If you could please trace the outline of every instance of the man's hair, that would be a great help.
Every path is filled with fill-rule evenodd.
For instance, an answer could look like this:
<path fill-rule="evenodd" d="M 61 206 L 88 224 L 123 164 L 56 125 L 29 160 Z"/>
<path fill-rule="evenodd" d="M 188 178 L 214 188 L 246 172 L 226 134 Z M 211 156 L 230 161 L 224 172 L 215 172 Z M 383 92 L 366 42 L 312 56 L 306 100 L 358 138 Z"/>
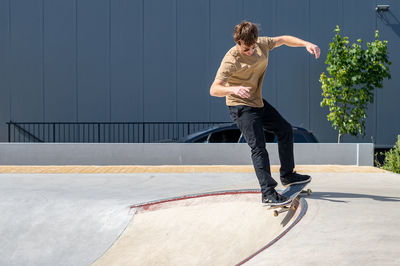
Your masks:
<path fill-rule="evenodd" d="M 234 40 L 237 44 L 241 44 L 240 41 L 243 41 L 246 46 L 250 46 L 256 43 L 258 36 L 258 29 L 256 25 L 254 23 L 246 21 L 242 21 L 241 23 L 235 26 L 233 36 Z"/>

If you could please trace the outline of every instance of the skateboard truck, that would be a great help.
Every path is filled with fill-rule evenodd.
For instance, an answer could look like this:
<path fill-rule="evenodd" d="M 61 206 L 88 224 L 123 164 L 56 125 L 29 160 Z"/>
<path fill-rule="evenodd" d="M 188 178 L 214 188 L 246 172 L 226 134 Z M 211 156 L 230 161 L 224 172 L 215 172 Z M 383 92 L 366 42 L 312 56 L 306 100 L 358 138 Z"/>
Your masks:
<path fill-rule="evenodd" d="M 308 190 L 303 190 L 299 193 L 302 194 L 307 194 L 309 197 L 312 193 L 312 190 L 310 189 L 306 189 Z"/>
<path fill-rule="evenodd" d="M 301 194 L 310 196 L 312 194 L 312 190 L 310 189 L 304 189 L 308 184 L 309 183 L 304 183 L 302 184 L 298 184 L 292 185 L 286 188 L 282 193 L 282 195 L 292 199 L 291 203 L 280 205 L 272 205 L 267 209 L 270 210 L 274 209 L 273 213 L 276 218 L 280 213 L 286 212 L 290 210 L 295 211 L 297 208 L 299 204 L 299 199 Z"/>
<path fill-rule="evenodd" d="M 276 217 L 281 213 L 287 212 L 290 210 L 295 211 L 297 208 L 299 204 L 299 197 L 296 197 L 293 201 L 286 205 L 282 205 L 272 206 L 268 209 L 277 209 L 273 211 L 274 216 Z"/>

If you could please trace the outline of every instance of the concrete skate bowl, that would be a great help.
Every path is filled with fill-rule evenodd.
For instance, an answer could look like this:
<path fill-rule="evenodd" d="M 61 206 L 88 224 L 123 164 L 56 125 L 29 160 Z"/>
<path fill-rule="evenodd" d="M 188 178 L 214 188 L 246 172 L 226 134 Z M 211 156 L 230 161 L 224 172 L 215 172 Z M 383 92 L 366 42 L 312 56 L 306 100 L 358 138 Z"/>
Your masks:
<path fill-rule="evenodd" d="M 236 190 L 192 195 L 139 204 L 131 207 L 136 212 L 134 218 L 117 240 L 104 255 L 91 265 L 174 265 L 240 265 L 247 262 L 262 252 L 267 252 L 267 248 L 274 244 L 296 225 L 306 213 L 308 203 L 303 199 L 299 200 L 296 211 L 291 210 L 274 217 L 273 213 L 260 203 L 261 193 L 256 190 Z"/>

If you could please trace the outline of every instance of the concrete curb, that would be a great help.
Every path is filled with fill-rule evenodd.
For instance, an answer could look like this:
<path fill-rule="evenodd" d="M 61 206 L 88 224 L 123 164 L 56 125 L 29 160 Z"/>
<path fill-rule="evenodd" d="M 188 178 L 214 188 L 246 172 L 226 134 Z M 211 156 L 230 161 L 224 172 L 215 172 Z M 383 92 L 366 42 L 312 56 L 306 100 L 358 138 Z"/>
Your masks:
<path fill-rule="evenodd" d="M 251 165 L 250 147 L 246 144 L 230 143 L 218 143 L 213 144 L 159 143 L 134 144 L 130 143 L 113 144 L 107 143 L 0 143 L 0 165 L 207 165 L 211 164 L 220 165 Z M 294 148 L 295 163 L 302 164 L 323 165 L 327 164 L 373 166 L 373 159 L 374 145 L 370 143 L 346 143 L 342 144 L 328 143 L 295 143 Z M 278 153 L 278 144 L 268 142 L 267 147 L 271 164 L 276 165 L 280 164 Z"/>

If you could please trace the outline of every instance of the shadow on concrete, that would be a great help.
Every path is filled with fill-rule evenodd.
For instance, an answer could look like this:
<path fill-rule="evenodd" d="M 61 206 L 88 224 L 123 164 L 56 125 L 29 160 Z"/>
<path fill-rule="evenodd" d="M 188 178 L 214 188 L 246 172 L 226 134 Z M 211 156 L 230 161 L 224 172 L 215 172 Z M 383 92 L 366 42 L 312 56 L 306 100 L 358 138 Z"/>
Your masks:
<path fill-rule="evenodd" d="M 291 221 L 295 213 L 295 211 L 291 209 L 289 209 L 287 213 L 287 214 L 283 220 L 282 219 L 281 225 L 284 227 Z"/>
<path fill-rule="evenodd" d="M 332 202 L 343 203 L 349 203 L 345 199 L 363 198 L 370 199 L 378 201 L 387 202 L 400 202 L 400 197 L 380 196 L 373 195 L 357 194 L 351 193 L 329 192 L 313 192 L 311 196 L 309 196 L 309 198 L 314 199 L 324 200 Z"/>

